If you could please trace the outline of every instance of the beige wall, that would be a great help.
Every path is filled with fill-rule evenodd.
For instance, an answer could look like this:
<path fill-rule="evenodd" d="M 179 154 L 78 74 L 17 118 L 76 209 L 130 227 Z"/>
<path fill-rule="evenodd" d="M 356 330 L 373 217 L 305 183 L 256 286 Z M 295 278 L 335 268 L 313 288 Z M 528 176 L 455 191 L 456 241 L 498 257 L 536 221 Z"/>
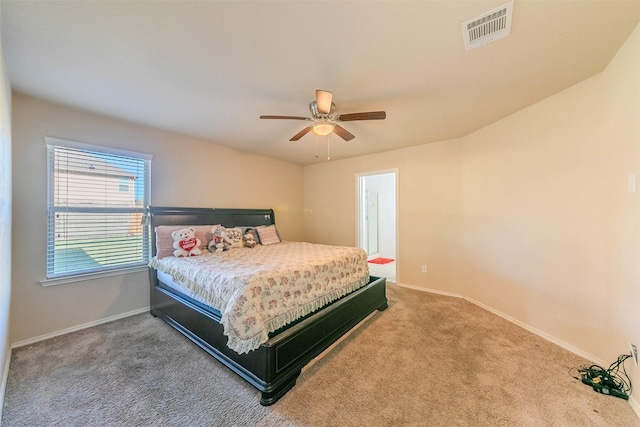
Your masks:
<path fill-rule="evenodd" d="M 280 234 L 287 240 L 303 240 L 302 193 L 302 167 L 284 162 L 242 152 L 217 145 L 72 109 L 14 92 L 13 99 L 13 278 L 11 305 L 11 343 L 21 342 L 106 318 L 141 309 L 149 305 L 148 277 L 146 272 L 135 273 L 43 288 L 37 281 L 45 278 L 46 230 L 46 153 L 45 136 L 54 137 L 152 154 L 152 205 L 163 206 L 274 208 Z"/>
<path fill-rule="evenodd" d="M 627 340 L 640 344 L 640 290 L 638 260 L 640 249 L 640 193 L 627 194 L 627 175 L 640 172 L 640 31 L 638 27 L 603 73 L 462 139 L 304 167 L 300 167 L 202 142 L 73 110 L 16 93 L 13 100 L 13 231 L 12 342 L 20 341 L 143 307 L 148 303 L 147 276 L 143 273 L 46 288 L 36 283 L 44 277 L 46 176 L 44 135 L 154 153 L 152 202 L 157 205 L 239 207 L 274 207 L 283 238 L 335 244 L 355 244 L 356 173 L 398 169 L 398 281 L 408 285 L 463 295 L 606 362 L 627 351 Z M 187 167 L 208 172 L 215 161 L 215 171 L 196 180 L 176 171 Z M 427 274 L 419 272 L 421 263 L 430 266 Z M 632 368 L 634 383 L 640 380 L 637 369 Z"/>
<path fill-rule="evenodd" d="M 628 174 L 640 177 L 640 32 L 639 26 L 603 73 L 469 136 L 463 142 L 463 163 L 464 212 L 461 277 L 465 295 L 595 356 L 610 362 L 628 351 L 627 340 L 640 345 L 640 273 L 640 182 L 636 193 L 627 193 Z"/>
<path fill-rule="evenodd" d="M 397 252 L 398 280 L 406 284 L 456 293 L 460 291 L 459 282 L 456 278 L 458 255 L 456 251 L 462 200 L 460 162 L 460 141 L 448 141 L 350 159 L 307 166 L 304 171 L 305 238 L 310 242 L 347 245 L 356 245 L 356 174 L 375 171 L 397 170 L 398 223 L 399 227 Z M 429 273 L 421 273 L 422 264 L 428 265 Z M 366 140 L 358 142 L 366 145 Z"/>
<path fill-rule="evenodd" d="M 355 244 L 355 173 L 398 168 L 399 190 L 398 283 L 463 295 L 579 353 L 610 363 L 628 351 L 627 340 L 640 345 L 640 262 L 640 181 L 637 193 L 627 193 L 627 175 L 635 173 L 640 179 L 640 26 L 636 29 L 603 73 L 464 138 L 353 159 L 304 167 L 305 238 L 315 242 Z M 635 382 L 640 383 L 639 371 L 629 363 Z M 428 264 L 429 273 L 419 273 L 420 264 Z"/>
<path fill-rule="evenodd" d="M 0 247 L 9 248 L 11 244 L 11 91 L 6 70 L 1 31 L 0 32 Z M 5 249 L 0 252 L 0 415 L 2 411 L 3 399 L 6 384 L 5 380 L 8 370 L 10 346 L 9 333 L 9 321 L 11 286 L 11 251 Z"/>

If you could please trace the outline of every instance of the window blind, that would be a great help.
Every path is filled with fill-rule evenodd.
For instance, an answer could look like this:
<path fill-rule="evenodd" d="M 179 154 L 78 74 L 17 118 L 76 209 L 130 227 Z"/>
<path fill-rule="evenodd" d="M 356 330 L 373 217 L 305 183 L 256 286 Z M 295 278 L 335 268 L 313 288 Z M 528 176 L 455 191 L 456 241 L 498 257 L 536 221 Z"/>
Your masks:
<path fill-rule="evenodd" d="M 145 208 L 149 205 L 151 156 L 140 153 L 133 153 L 48 138 L 48 198 L 47 275 L 49 279 L 143 265 L 148 264 L 150 253 L 150 233 Z"/>

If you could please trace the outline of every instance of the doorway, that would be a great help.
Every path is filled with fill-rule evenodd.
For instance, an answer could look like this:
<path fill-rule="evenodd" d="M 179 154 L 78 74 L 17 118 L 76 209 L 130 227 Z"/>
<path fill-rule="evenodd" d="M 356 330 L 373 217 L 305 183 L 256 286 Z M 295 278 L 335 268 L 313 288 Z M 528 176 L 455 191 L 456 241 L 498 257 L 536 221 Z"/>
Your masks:
<path fill-rule="evenodd" d="M 397 170 L 364 173 L 356 175 L 357 181 L 357 202 L 358 210 L 357 217 L 358 245 L 366 251 L 369 262 L 369 268 L 371 276 L 386 277 L 389 282 L 396 282 L 397 268 L 397 250 L 396 246 L 397 236 L 397 182 Z"/>

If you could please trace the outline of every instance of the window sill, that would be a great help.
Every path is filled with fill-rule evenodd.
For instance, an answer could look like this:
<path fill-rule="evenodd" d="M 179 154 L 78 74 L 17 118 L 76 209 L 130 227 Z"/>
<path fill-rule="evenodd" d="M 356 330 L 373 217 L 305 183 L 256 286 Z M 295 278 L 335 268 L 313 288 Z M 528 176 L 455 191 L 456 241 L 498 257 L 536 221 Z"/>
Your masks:
<path fill-rule="evenodd" d="M 148 267 L 146 266 L 139 266 L 94 273 L 81 274 L 57 278 L 40 280 L 39 283 L 41 286 L 46 287 L 65 284 L 90 280 L 126 274 L 148 271 Z"/>

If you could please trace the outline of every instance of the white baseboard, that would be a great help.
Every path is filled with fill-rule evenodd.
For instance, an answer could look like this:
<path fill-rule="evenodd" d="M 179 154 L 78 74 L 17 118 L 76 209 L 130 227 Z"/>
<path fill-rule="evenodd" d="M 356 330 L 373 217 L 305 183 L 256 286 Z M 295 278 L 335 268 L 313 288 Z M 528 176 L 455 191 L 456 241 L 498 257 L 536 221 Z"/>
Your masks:
<path fill-rule="evenodd" d="M 527 324 L 520 321 L 478 301 L 463 296 L 459 294 L 421 287 L 400 283 L 396 283 L 397 286 L 456 298 L 461 298 L 533 333 L 573 353 L 597 364 L 605 366 L 606 362 L 582 350 Z M 12 344 L 6 355 L 2 381 L 0 384 L 0 427 L 1 425 L 1 416 L 8 377 L 9 367 L 11 359 L 12 349 L 20 347 L 62 335 L 135 315 L 144 313 L 150 311 L 150 306 L 139 309 L 69 328 Z M 630 405 L 640 419 L 640 405 L 633 394 L 628 401 Z"/>
<path fill-rule="evenodd" d="M 473 299 L 457 294 L 436 290 L 415 286 L 398 283 L 396 285 L 403 287 L 431 293 L 454 297 L 458 298 L 462 298 L 469 302 L 494 314 L 544 339 L 594 363 L 601 366 L 608 366 L 609 363 L 599 358 L 555 337 L 538 329 L 516 319 L 489 306 Z M 628 402 L 638 417 L 640 418 L 640 405 L 633 394 L 631 395 Z"/>
<path fill-rule="evenodd" d="M 551 342 L 598 365 L 607 366 L 610 364 L 600 359 L 595 356 L 584 351 L 536 328 L 531 326 L 493 308 L 485 304 L 468 297 L 458 294 L 436 290 L 416 286 L 397 283 L 398 286 L 404 287 L 421 291 L 458 298 L 462 298 L 471 303 L 490 312 L 539 336 L 546 340 Z"/>
<path fill-rule="evenodd" d="M 116 315 L 90 322 L 47 334 L 21 341 L 12 344 L 10 348 L 16 348 L 42 341 L 59 336 L 106 323 L 150 311 L 150 307 L 148 305 L 147 307 Z"/>
<path fill-rule="evenodd" d="M 421 287 L 420 287 L 413 285 L 406 284 L 400 283 L 396 283 L 397 286 L 403 287 L 416 290 L 432 293 L 447 296 L 458 298 L 465 298 L 462 295 L 454 293 L 438 290 Z"/>
<path fill-rule="evenodd" d="M 640 406 L 635 398 L 636 397 L 632 394 L 629 399 L 629 403 L 632 408 L 638 417 L 640 418 Z"/>
<path fill-rule="evenodd" d="M 473 299 L 465 297 L 464 299 L 475 305 L 476 305 L 510 322 L 519 326 L 526 330 L 571 352 L 601 366 L 607 366 L 611 364 L 597 357 L 559 339 L 553 336 L 501 312 L 487 305 Z"/>
<path fill-rule="evenodd" d="M 0 427 L 2 424 L 2 420 L 3 406 L 8 378 L 9 370 L 10 363 L 12 355 L 12 350 L 9 346 L 5 356 L 4 371 L 3 369 L 2 381 L 0 384 Z"/>
<path fill-rule="evenodd" d="M 0 384 L 0 427 L 2 424 L 2 413 L 4 400 L 8 378 L 10 363 L 12 355 L 12 349 L 20 347 L 73 332 L 88 328 L 120 319 L 147 312 L 149 312 L 150 308 L 149 306 L 143 308 L 128 312 L 112 316 L 87 323 L 62 330 L 14 343 L 7 349 L 7 354 L 5 357 L 5 364 L 1 383 Z"/>

